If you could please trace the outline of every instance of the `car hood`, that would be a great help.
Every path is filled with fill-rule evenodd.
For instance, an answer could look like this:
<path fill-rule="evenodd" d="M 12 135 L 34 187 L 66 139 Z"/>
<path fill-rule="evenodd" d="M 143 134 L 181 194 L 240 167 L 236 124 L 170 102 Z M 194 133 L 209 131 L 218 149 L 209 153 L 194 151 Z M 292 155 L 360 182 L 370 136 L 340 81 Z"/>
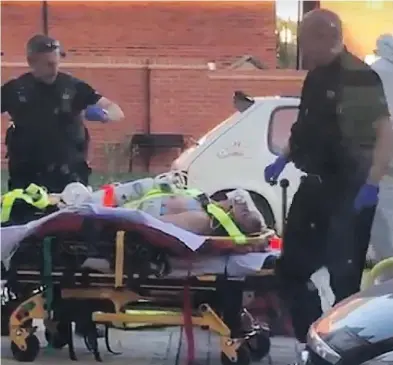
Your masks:
<path fill-rule="evenodd" d="M 314 329 L 320 338 L 333 349 L 342 355 L 358 354 L 360 348 L 367 352 L 383 351 L 381 353 L 393 350 L 393 279 L 363 291 L 341 302 L 320 318 L 314 325 Z M 378 354 L 368 354 L 373 357 Z"/>

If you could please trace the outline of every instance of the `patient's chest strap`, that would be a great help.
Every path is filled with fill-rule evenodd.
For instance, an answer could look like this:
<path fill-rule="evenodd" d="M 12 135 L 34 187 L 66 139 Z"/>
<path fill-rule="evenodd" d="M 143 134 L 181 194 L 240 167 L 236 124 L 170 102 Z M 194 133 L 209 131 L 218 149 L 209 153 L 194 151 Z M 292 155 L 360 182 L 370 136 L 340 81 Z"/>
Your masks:
<path fill-rule="evenodd" d="M 246 237 L 237 226 L 229 214 L 224 211 L 221 207 L 212 202 L 210 198 L 205 194 L 197 189 L 177 190 L 174 192 L 170 192 L 166 193 L 159 189 L 151 189 L 142 199 L 127 203 L 123 206 L 133 209 L 140 209 L 145 201 L 155 198 L 174 196 L 188 196 L 197 199 L 201 204 L 203 208 L 210 216 L 214 217 L 225 230 L 230 237 L 234 240 L 236 244 L 244 244 L 247 242 Z"/>
<path fill-rule="evenodd" d="M 170 196 L 174 196 L 176 194 L 170 193 L 163 193 L 161 190 L 157 189 L 152 189 L 141 198 L 141 199 L 129 202 L 125 204 L 124 203 L 124 207 L 132 209 L 141 209 L 142 206 L 144 202 L 153 198 L 158 198 Z"/>
<path fill-rule="evenodd" d="M 225 230 L 228 234 L 235 242 L 237 244 L 243 244 L 247 243 L 246 236 L 241 232 L 228 213 L 227 213 L 220 207 L 213 203 L 209 203 L 207 207 L 207 212 L 216 219 Z"/>
<path fill-rule="evenodd" d="M 229 214 L 216 204 L 205 194 L 195 189 L 190 189 L 185 191 L 186 195 L 192 196 L 197 199 L 208 214 L 216 219 L 220 225 L 224 228 L 228 235 L 234 240 L 236 244 L 244 244 L 247 242 L 246 237 L 239 229 Z"/>

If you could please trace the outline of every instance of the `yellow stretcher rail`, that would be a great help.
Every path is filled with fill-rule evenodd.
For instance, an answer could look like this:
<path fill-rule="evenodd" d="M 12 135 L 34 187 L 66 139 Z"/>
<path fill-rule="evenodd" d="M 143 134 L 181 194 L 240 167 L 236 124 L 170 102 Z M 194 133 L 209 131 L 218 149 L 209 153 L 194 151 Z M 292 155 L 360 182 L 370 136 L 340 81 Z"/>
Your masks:
<path fill-rule="evenodd" d="M 124 244 L 125 232 L 123 231 L 118 231 L 116 235 L 116 250 L 115 271 L 115 288 L 123 287 L 124 260 Z"/>

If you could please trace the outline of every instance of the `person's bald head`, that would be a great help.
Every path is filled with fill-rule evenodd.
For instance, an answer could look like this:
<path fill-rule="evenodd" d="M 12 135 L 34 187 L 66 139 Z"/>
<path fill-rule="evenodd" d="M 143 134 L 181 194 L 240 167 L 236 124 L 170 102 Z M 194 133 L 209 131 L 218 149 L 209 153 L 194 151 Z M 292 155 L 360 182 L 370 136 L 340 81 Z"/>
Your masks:
<path fill-rule="evenodd" d="M 307 65 L 311 68 L 328 64 L 334 60 L 338 54 L 342 52 L 343 48 L 342 23 L 338 15 L 331 11 L 324 9 L 316 9 L 306 14 L 301 23 L 299 31 L 299 40 L 305 63 Z"/>

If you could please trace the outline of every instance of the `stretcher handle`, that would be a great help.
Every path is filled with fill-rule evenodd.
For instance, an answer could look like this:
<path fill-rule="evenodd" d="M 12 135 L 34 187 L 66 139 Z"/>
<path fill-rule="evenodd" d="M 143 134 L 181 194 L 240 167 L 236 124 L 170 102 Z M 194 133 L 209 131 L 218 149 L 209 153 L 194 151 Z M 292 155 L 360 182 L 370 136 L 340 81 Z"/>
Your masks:
<path fill-rule="evenodd" d="M 282 190 L 282 231 L 284 232 L 286 224 L 288 207 L 288 194 L 289 180 L 285 178 L 280 181 L 280 186 Z"/>

